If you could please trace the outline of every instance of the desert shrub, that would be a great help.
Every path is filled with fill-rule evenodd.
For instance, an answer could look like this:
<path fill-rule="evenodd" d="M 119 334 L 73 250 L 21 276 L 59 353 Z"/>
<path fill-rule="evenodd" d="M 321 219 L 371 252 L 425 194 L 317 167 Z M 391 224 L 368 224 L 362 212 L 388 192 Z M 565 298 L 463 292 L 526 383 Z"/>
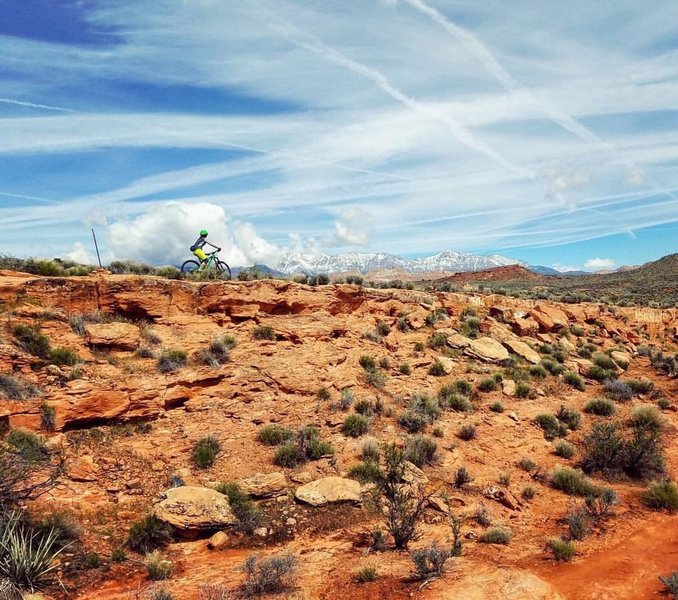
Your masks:
<path fill-rule="evenodd" d="M 438 308 L 433 310 L 426 316 L 425 321 L 426 326 L 432 326 L 436 323 L 444 320 L 448 318 L 448 313 L 446 309 L 442 308 Z"/>
<path fill-rule="evenodd" d="M 341 390 L 339 405 L 340 409 L 344 411 L 348 410 L 354 401 L 355 395 L 351 389 L 345 388 Z"/>
<path fill-rule="evenodd" d="M 667 510 L 670 512 L 674 512 L 678 510 L 678 488 L 675 483 L 669 480 L 655 482 L 650 484 L 642 497 L 645 504 L 649 507 L 658 510 Z"/>
<path fill-rule="evenodd" d="M 357 582 L 362 583 L 373 582 L 378 578 L 378 574 L 377 569 L 374 565 L 366 565 L 358 570 L 355 577 Z"/>
<path fill-rule="evenodd" d="M 422 414 L 414 410 L 409 409 L 400 415 L 398 420 L 398 424 L 410 433 L 417 433 L 424 429 L 428 423 Z"/>
<path fill-rule="evenodd" d="M 564 492 L 569 495 L 584 497 L 589 496 L 595 496 L 598 492 L 598 488 L 589 481 L 581 471 L 565 467 L 560 468 L 556 468 L 551 475 L 550 482 L 553 487 Z"/>
<path fill-rule="evenodd" d="M 433 428 L 432 432 L 431 432 L 434 437 L 440 438 L 444 437 L 444 432 L 442 428 L 438 426 L 437 426 Z"/>
<path fill-rule="evenodd" d="M 101 559 L 100 555 L 96 552 L 90 552 L 85 555 L 85 564 L 86 568 L 90 569 L 94 569 L 98 568 L 101 564 Z"/>
<path fill-rule="evenodd" d="M 675 571 L 665 577 L 660 576 L 659 581 L 665 586 L 666 592 L 670 593 L 674 598 L 678 598 L 678 571 Z"/>
<path fill-rule="evenodd" d="M 556 417 L 561 423 L 565 423 L 569 429 L 574 430 L 578 429 L 581 421 L 581 414 L 575 409 L 569 408 L 561 405 L 558 412 L 556 413 Z"/>
<path fill-rule="evenodd" d="M 584 437 L 582 441 L 582 468 L 586 473 L 602 472 L 606 474 L 614 474 L 624 469 L 626 457 L 626 441 L 619 432 L 619 426 L 615 423 L 595 423 L 591 429 Z"/>
<path fill-rule="evenodd" d="M 63 548 L 71 544 L 79 538 L 81 534 L 81 529 L 74 514 L 69 511 L 55 511 L 47 514 L 41 518 L 31 520 L 31 526 L 36 533 L 41 536 L 45 536 L 51 533 L 54 535 L 56 547 Z"/>
<path fill-rule="evenodd" d="M 145 556 L 145 562 L 148 578 L 154 581 L 165 580 L 170 578 L 174 569 L 173 563 L 158 550 L 154 550 Z"/>
<path fill-rule="evenodd" d="M 437 444 L 432 438 L 421 435 L 417 435 L 407 440 L 404 451 L 404 459 L 414 464 L 420 468 L 428 464 L 432 464 L 438 459 L 437 448 Z"/>
<path fill-rule="evenodd" d="M 589 518 L 587 512 L 580 507 L 571 507 L 564 520 L 568 528 L 569 536 L 570 539 L 579 541 L 584 539 L 589 533 Z"/>
<path fill-rule="evenodd" d="M 246 577 L 242 587 L 244 595 L 248 597 L 259 595 L 285 592 L 292 587 L 292 576 L 297 564 L 297 560 L 291 553 L 265 558 L 254 555 L 248 556 L 242 569 Z"/>
<path fill-rule="evenodd" d="M 654 383 L 649 380 L 637 380 L 631 379 L 624 382 L 632 391 L 635 394 L 646 394 L 650 392 L 654 389 Z"/>
<path fill-rule="evenodd" d="M 378 480 L 381 475 L 381 471 L 378 463 L 372 460 L 364 460 L 357 463 L 349 469 L 349 476 L 363 483 L 374 482 Z"/>
<path fill-rule="evenodd" d="M 428 374 L 432 376 L 443 376 L 446 374 L 444 366 L 440 360 L 436 359 L 429 367 Z"/>
<path fill-rule="evenodd" d="M 59 546 L 54 532 L 48 532 L 41 535 L 25 522 L 20 514 L 15 512 L 4 513 L 0 523 L 0 591 L 2 591 L 2 583 L 6 581 L 6 598 L 22 598 L 21 589 L 27 589 L 34 590 L 43 587 L 53 571 L 60 565 L 57 559 L 62 550 Z"/>
<path fill-rule="evenodd" d="M 28 383 L 17 377 L 9 374 L 5 375 L 0 373 L 0 398 L 5 398 L 11 400 L 24 400 L 32 398 L 38 395 L 40 391 L 38 387 L 32 384 Z"/>
<path fill-rule="evenodd" d="M 359 359 L 359 365 L 366 371 L 370 371 L 376 369 L 377 367 L 376 359 L 370 355 L 361 355 Z"/>
<path fill-rule="evenodd" d="M 466 485 L 472 483 L 473 479 L 465 466 L 460 466 L 455 472 L 453 485 L 457 488 L 462 488 Z"/>
<path fill-rule="evenodd" d="M 559 436 L 562 432 L 560 423 L 554 415 L 543 413 L 545 414 L 540 414 L 535 417 L 535 422 L 543 431 L 545 439 L 551 440 Z"/>
<path fill-rule="evenodd" d="M 536 468 L 537 464 L 534 461 L 527 457 L 523 457 L 518 461 L 517 466 L 523 470 L 528 473 L 532 472 Z"/>
<path fill-rule="evenodd" d="M 470 441 L 476 437 L 476 427 L 472 424 L 465 424 L 458 429 L 457 436 L 461 439 L 465 441 Z"/>
<path fill-rule="evenodd" d="M 386 356 L 383 357 L 379 359 L 379 367 L 385 370 L 389 369 L 391 365 L 390 363 L 390 359 Z"/>
<path fill-rule="evenodd" d="M 607 399 L 598 398 L 590 401 L 585 405 L 584 412 L 600 416 L 612 416 L 615 412 L 615 407 L 613 402 Z"/>
<path fill-rule="evenodd" d="M 399 331 L 405 333 L 409 331 L 410 331 L 411 327 L 405 314 L 404 316 L 399 316 L 396 322 L 396 326 Z"/>
<path fill-rule="evenodd" d="M 616 401 L 623 402 L 629 401 L 633 395 L 633 391 L 629 385 L 619 380 L 604 381 L 604 392 L 606 397 Z"/>
<path fill-rule="evenodd" d="M 431 348 L 436 349 L 440 349 L 445 347 L 447 343 L 447 337 L 444 333 L 436 332 L 429 337 L 427 341 L 427 345 Z"/>
<path fill-rule="evenodd" d="M 444 407 L 457 412 L 463 412 L 468 413 L 473 412 L 474 408 L 470 400 L 466 397 L 457 393 L 441 398 L 441 403 Z"/>
<path fill-rule="evenodd" d="M 111 555 L 111 561 L 117 564 L 125 562 L 127 559 L 127 554 L 123 546 L 118 546 L 112 550 Z"/>
<path fill-rule="evenodd" d="M 637 425 L 632 428 L 631 433 L 624 446 L 623 463 L 623 468 L 628 476 L 645 479 L 665 473 L 666 469 L 665 460 L 663 455 L 660 430 L 650 426 Z"/>
<path fill-rule="evenodd" d="M 489 407 L 492 412 L 499 413 L 503 413 L 504 411 L 504 406 L 501 402 L 497 401 L 493 403 Z"/>
<path fill-rule="evenodd" d="M 259 340 L 263 340 L 274 341 L 276 338 L 275 330 L 271 326 L 265 325 L 260 325 L 255 327 L 252 334 L 254 339 Z"/>
<path fill-rule="evenodd" d="M 616 370 L 617 366 L 613 359 L 605 353 L 597 352 L 592 355 L 592 360 L 594 364 L 606 370 Z"/>
<path fill-rule="evenodd" d="M 155 353 L 152 348 L 144 345 L 140 345 L 137 349 L 134 354 L 139 358 L 149 359 L 155 358 Z"/>
<path fill-rule="evenodd" d="M 580 391 L 584 391 L 585 385 L 583 378 L 579 375 L 571 371 L 566 371 L 563 375 L 563 381 L 567 384 L 576 389 Z"/>
<path fill-rule="evenodd" d="M 435 542 L 424 548 L 415 550 L 411 553 L 411 557 L 414 564 L 416 575 L 419 579 L 424 581 L 443 576 L 446 570 L 445 564 L 452 556 L 451 550 L 439 548 Z"/>
<path fill-rule="evenodd" d="M 197 441 L 194 447 L 192 456 L 195 464 L 201 468 L 206 468 L 212 466 L 220 449 L 220 444 L 217 438 L 211 435 L 209 435 Z"/>
<path fill-rule="evenodd" d="M 365 399 L 359 399 L 354 405 L 354 410 L 359 414 L 368 417 L 372 416 L 375 412 L 375 408 L 374 403 L 369 400 Z"/>
<path fill-rule="evenodd" d="M 631 418 L 631 424 L 633 427 L 651 430 L 661 431 L 664 427 L 664 419 L 657 408 L 652 405 L 638 405 L 633 408 Z"/>
<path fill-rule="evenodd" d="M 384 372 L 380 369 L 374 369 L 370 370 L 366 370 L 364 374 L 364 379 L 367 384 L 375 387 L 379 389 L 384 388 L 386 381 L 386 376 Z"/>
<path fill-rule="evenodd" d="M 603 519 L 609 515 L 614 507 L 620 502 L 618 494 L 614 489 L 607 487 L 601 487 L 595 496 L 589 496 L 585 497 L 585 509 L 587 513 L 592 519 L 597 520 Z"/>
<path fill-rule="evenodd" d="M 498 481 L 501 485 L 506 486 L 510 485 L 511 478 L 511 474 L 507 472 L 501 472 L 498 477 Z"/>
<path fill-rule="evenodd" d="M 390 333 L 391 329 L 389 325 L 387 323 L 383 321 L 379 321 L 376 325 L 376 330 L 379 336 L 386 336 Z"/>
<path fill-rule="evenodd" d="M 294 432 L 286 427 L 274 424 L 269 424 L 260 429 L 258 433 L 258 440 L 264 444 L 270 446 L 281 445 L 294 437 Z"/>
<path fill-rule="evenodd" d="M 461 334 L 472 339 L 477 338 L 479 333 L 480 325 L 480 319 L 476 317 L 470 316 L 462 320 L 459 330 Z"/>
<path fill-rule="evenodd" d="M 522 498 L 528 501 L 533 499 L 536 494 L 536 493 L 535 489 L 531 486 L 525 486 L 522 491 L 521 494 Z"/>
<path fill-rule="evenodd" d="M 305 458 L 298 444 L 292 442 L 288 442 L 279 447 L 275 454 L 274 459 L 275 464 L 284 467 L 291 468 L 295 467 L 305 461 Z"/>
<path fill-rule="evenodd" d="M 46 460 L 48 456 L 48 452 L 41 438 L 31 431 L 20 429 L 12 429 L 6 436 L 5 441 L 11 449 L 15 451 L 23 460 L 35 463 Z"/>
<path fill-rule="evenodd" d="M 342 431 L 345 435 L 356 438 L 368 432 L 370 422 L 369 417 L 362 414 L 353 413 L 353 414 L 347 416 L 342 426 Z"/>
<path fill-rule="evenodd" d="M 52 364 L 59 366 L 74 366 L 82 362 L 82 359 L 76 351 L 66 348 L 58 347 L 50 350 L 49 355 L 49 359 Z"/>
<path fill-rule="evenodd" d="M 488 392 L 495 391 L 497 387 L 497 383 L 494 378 L 488 378 L 484 378 L 480 380 L 477 387 L 480 391 L 484 392 Z"/>
<path fill-rule="evenodd" d="M 561 374 L 564 370 L 563 366 L 557 362 L 553 360 L 544 358 L 540 364 L 546 371 L 552 375 L 557 375 Z"/>
<path fill-rule="evenodd" d="M 452 387 L 451 391 L 456 392 L 460 394 L 468 396 L 472 390 L 472 385 L 469 381 L 461 379 L 457 379 L 452 382 L 451 387 Z"/>
<path fill-rule="evenodd" d="M 530 385 L 521 381 L 516 383 L 515 394 L 517 398 L 528 398 L 530 395 L 532 390 Z"/>
<path fill-rule="evenodd" d="M 421 342 L 416 342 L 414 345 L 414 351 L 416 352 L 420 352 L 424 351 L 425 347 L 425 345 Z"/>
<path fill-rule="evenodd" d="M 663 410 L 667 410 L 671 405 L 670 401 L 666 398 L 662 396 L 662 397 L 657 398 L 656 402 L 658 407 Z"/>
<path fill-rule="evenodd" d="M 496 527 L 489 530 L 485 532 L 479 537 L 479 541 L 483 543 L 491 544 L 495 544 L 506 545 L 510 542 L 511 537 L 511 533 L 507 530 L 502 528 Z"/>
<path fill-rule="evenodd" d="M 361 456 L 363 460 L 378 462 L 381 454 L 378 441 L 374 439 L 368 439 L 363 442 L 361 449 Z"/>
<path fill-rule="evenodd" d="M 472 518 L 480 525 L 484 527 L 488 527 L 492 522 L 491 515 L 489 511 L 485 505 L 481 502 L 476 509 L 474 513 Z"/>
<path fill-rule="evenodd" d="M 48 358 L 51 349 L 49 340 L 40 330 L 39 326 L 31 326 L 23 324 L 15 325 L 12 332 L 20 347 L 28 353 L 40 358 Z"/>
<path fill-rule="evenodd" d="M 157 368 L 160 373 L 170 373 L 178 370 L 184 367 L 187 362 L 187 354 L 185 351 L 176 349 L 167 349 L 162 352 L 157 361 Z"/>
<path fill-rule="evenodd" d="M 541 364 L 538 364 L 530 366 L 529 371 L 530 375 L 537 378 L 542 379 L 548 376 L 548 372 L 545 367 Z"/>
<path fill-rule="evenodd" d="M 556 561 L 563 562 L 568 562 L 575 556 L 576 550 L 575 544 L 571 541 L 559 538 L 555 538 L 549 541 L 549 548 L 553 554 Z"/>
<path fill-rule="evenodd" d="M 261 512 L 247 493 L 243 492 L 239 485 L 235 482 L 219 484 L 215 489 L 219 492 L 227 496 L 230 506 L 238 521 L 238 528 L 247 533 L 251 533 L 262 523 L 263 517 Z"/>
<path fill-rule="evenodd" d="M 234 337 L 229 335 L 222 335 L 212 340 L 207 349 L 198 350 L 194 355 L 194 359 L 200 364 L 216 367 L 228 361 L 230 356 L 230 351 L 236 346 L 236 341 Z"/>
<path fill-rule="evenodd" d="M 440 415 L 440 407 L 437 399 L 431 397 L 424 393 L 415 393 L 410 400 L 409 405 L 409 410 L 414 411 L 421 415 L 427 423 L 433 423 Z"/>
<path fill-rule="evenodd" d="M 617 378 L 617 374 L 616 369 L 606 369 L 598 365 L 593 365 L 586 370 L 586 375 L 589 379 L 593 379 L 598 381 L 602 381 L 613 380 Z"/>
<path fill-rule="evenodd" d="M 41 429 L 48 431 L 54 431 L 56 424 L 56 411 L 54 407 L 50 405 L 45 402 L 42 402 L 40 408 L 40 415 Z"/>
<path fill-rule="evenodd" d="M 321 401 L 329 401 L 331 398 L 331 393 L 329 389 L 325 386 L 321 386 L 318 390 L 316 394 L 318 400 Z"/>
<path fill-rule="evenodd" d="M 155 515 L 149 514 L 134 523 L 129 530 L 127 544 L 133 550 L 140 553 L 147 553 L 159 548 L 163 547 L 172 541 L 172 529 L 170 525 L 158 519 Z"/>

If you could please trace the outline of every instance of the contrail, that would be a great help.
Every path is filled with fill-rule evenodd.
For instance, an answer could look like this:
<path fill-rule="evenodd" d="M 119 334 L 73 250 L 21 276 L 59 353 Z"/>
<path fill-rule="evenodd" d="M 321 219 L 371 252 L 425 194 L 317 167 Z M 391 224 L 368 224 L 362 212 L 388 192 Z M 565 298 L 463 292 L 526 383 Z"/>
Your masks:
<path fill-rule="evenodd" d="M 311 52 L 332 63 L 345 68 L 373 82 L 377 87 L 397 101 L 428 118 L 444 124 L 457 140 L 465 146 L 490 158 L 497 163 L 523 178 L 535 179 L 535 174 L 531 170 L 520 167 L 514 164 L 488 145 L 477 138 L 456 120 L 448 115 L 409 96 L 391 84 L 385 75 L 376 69 L 348 57 L 339 51 L 326 45 L 316 37 L 299 30 L 291 31 L 289 24 L 285 22 L 285 29 L 279 28 L 282 34 L 294 44 Z M 301 41 L 298 37 L 302 37 L 311 41 Z"/>
<path fill-rule="evenodd" d="M 38 197 L 26 195 L 12 193 L 6 192 L 0 192 L 0 195 L 3 196 L 12 197 L 22 199 L 27 199 L 39 201 L 52 204 L 60 204 L 57 201 L 49 199 Z"/>
<path fill-rule="evenodd" d="M 0 103 L 15 105 L 32 108 L 36 108 L 55 111 L 75 113 L 79 111 L 77 111 L 72 109 L 29 102 L 20 101 L 7 98 L 0 98 Z"/>

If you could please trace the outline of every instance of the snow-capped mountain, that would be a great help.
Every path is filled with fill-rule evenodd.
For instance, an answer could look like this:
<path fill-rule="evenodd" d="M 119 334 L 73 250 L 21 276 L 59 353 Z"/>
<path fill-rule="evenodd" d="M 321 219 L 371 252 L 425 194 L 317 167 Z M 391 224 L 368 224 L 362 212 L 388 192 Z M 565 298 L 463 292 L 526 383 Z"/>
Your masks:
<path fill-rule="evenodd" d="M 287 274 L 303 273 L 311 275 L 316 274 L 328 274 L 352 271 L 357 271 L 364 274 L 374 270 L 383 269 L 401 269 L 409 273 L 416 273 L 434 271 L 449 271 L 453 272 L 482 270 L 502 266 L 517 264 L 526 266 L 521 262 L 498 255 L 480 256 L 467 253 L 445 251 L 432 256 L 413 259 L 408 259 L 385 253 L 349 253 L 333 255 L 302 253 L 290 253 L 284 256 L 275 268 L 280 271 Z"/>

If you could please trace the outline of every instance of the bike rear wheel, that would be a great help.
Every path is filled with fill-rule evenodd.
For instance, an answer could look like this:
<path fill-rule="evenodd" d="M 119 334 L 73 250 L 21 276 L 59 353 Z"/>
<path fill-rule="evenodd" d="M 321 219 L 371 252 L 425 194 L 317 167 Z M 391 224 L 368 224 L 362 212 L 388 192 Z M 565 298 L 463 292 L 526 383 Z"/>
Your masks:
<path fill-rule="evenodd" d="M 220 279 L 227 280 L 231 280 L 231 270 L 228 264 L 222 261 L 218 260 L 216 262 L 216 268 L 219 275 Z"/>
<path fill-rule="evenodd" d="M 182 264 L 181 269 L 181 274 L 190 274 L 198 270 L 200 266 L 199 262 L 192 260 L 187 260 Z"/>

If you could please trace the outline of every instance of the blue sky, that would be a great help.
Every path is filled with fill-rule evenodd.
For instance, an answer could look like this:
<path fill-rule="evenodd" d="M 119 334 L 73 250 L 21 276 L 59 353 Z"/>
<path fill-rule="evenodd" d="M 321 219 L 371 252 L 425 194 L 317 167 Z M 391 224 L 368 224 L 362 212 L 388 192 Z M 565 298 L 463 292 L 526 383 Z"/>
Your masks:
<path fill-rule="evenodd" d="M 383 251 L 415 257 L 447 249 L 505 256 L 564 269 L 600 269 L 645 262 L 678 250 L 678 3 L 640 3 L 634 0 L 605 3 L 524 0 L 519 11 L 498 0 L 476 3 L 448 0 L 244 0 L 240 3 L 203 0 L 156 2 L 134 0 L 3 0 L 0 38 L 0 253 L 92 259 L 89 230 L 96 226 L 106 260 L 125 258 L 168 264 L 182 260 L 198 229 L 207 227 L 231 264 L 274 263 L 283 252 Z"/>

